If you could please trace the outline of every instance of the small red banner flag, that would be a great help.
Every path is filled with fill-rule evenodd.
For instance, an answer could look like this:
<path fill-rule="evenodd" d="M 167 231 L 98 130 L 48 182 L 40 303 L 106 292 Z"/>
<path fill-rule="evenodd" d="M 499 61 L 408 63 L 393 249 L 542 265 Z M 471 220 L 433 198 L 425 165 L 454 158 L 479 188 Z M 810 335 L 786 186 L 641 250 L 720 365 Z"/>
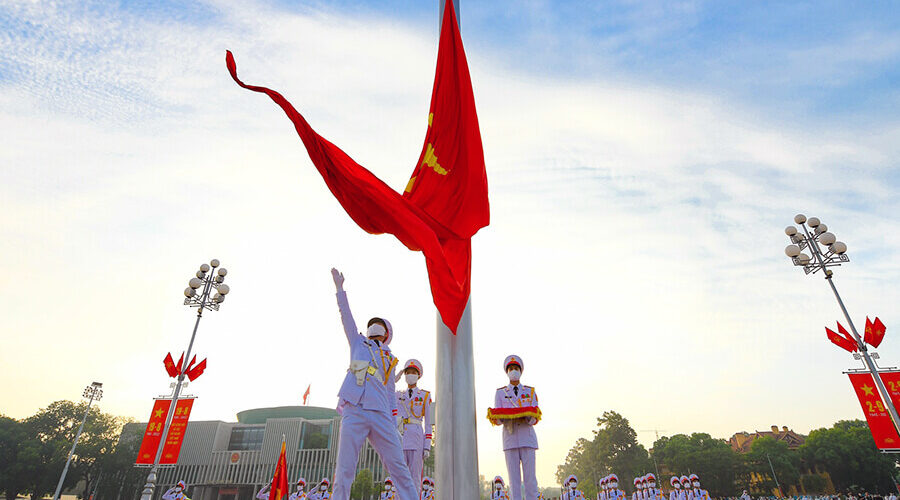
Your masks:
<path fill-rule="evenodd" d="M 855 352 L 858 350 L 857 343 L 833 331 L 826 327 L 825 329 L 827 337 L 830 341 L 839 347 L 848 351 L 849 352 Z"/>
<path fill-rule="evenodd" d="M 900 439 L 875 384 L 871 374 L 867 373 L 849 373 L 849 377 L 860 403 L 867 422 L 876 445 L 880 450 L 895 449 L 900 449 Z"/>
<path fill-rule="evenodd" d="M 169 399 L 159 399 L 154 402 L 153 409 L 150 416 L 136 460 L 135 464 L 152 464 L 155 458 L 171 402 Z"/>
<path fill-rule="evenodd" d="M 310 394 L 311 383 L 307 388 L 303 395 L 303 405 L 306 405 L 308 397 Z"/>
<path fill-rule="evenodd" d="M 178 399 L 176 407 L 163 448 L 160 464 L 176 464 L 179 456 L 187 424 L 194 400 L 193 398 Z"/>
<path fill-rule="evenodd" d="M 874 322 L 871 322 L 867 316 L 864 337 L 864 341 L 872 346 L 877 348 L 883 340 L 886 328 L 878 317 L 875 318 Z"/>
<path fill-rule="evenodd" d="M 286 444 L 284 440 L 283 441 L 280 454 L 270 488 L 268 500 L 281 500 L 289 494 L 289 489 L 287 476 L 286 457 Z"/>
<path fill-rule="evenodd" d="M 177 376 L 178 372 L 173 359 L 171 353 L 167 353 L 167 355 L 164 359 L 164 364 L 167 372 L 169 376 L 173 378 Z"/>
<path fill-rule="evenodd" d="M 183 351 L 176 366 L 177 373 L 175 374 L 177 375 L 181 373 L 182 373 L 183 367 L 184 357 L 184 353 Z"/>
<path fill-rule="evenodd" d="M 198 364 L 192 368 L 188 370 L 187 375 L 190 381 L 193 381 L 201 375 L 205 371 L 207 358 L 206 358 Z"/>
<path fill-rule="evenodd" d="M 883 382 L 889 393 L 889 397 L 895 408 L 900 407 L 900 371 L 892 371 L 888 372 L 878 372 Z"/>

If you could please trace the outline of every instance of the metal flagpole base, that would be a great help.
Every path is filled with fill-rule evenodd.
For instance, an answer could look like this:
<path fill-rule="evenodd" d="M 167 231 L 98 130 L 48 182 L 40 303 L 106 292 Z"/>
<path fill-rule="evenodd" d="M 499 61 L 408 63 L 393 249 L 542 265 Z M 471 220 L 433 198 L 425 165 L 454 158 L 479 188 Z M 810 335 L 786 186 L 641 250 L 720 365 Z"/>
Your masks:
<path fill-rule="evenodd" d="M 473 343 L 470 299 L 467 304 L 455 337 L 437 315 L 437 349 L 435 418 L 435 467 L 437 500 L 471 500 L 480 498 L 477 452 Z"/>

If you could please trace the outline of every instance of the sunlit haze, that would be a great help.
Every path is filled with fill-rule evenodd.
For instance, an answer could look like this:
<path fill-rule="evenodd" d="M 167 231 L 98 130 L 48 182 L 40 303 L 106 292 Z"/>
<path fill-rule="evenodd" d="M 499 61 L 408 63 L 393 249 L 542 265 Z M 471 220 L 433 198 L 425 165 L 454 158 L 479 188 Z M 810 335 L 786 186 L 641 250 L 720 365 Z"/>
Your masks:
<path fill-rule="evenodd" d="M 718 438 L 783 424 L 801 433 L 862 414 L 842 370 L 861 365 L 826 341 L 825 331 L 841 314 L 821 275 L 807 277 L 786 258 L 784 228 L 797 212 L 820 217 L 847 247 L 851 262 L 835 270 L 835 280 L 857 325 L 878 314 L 889 329 L 880 353 L 887 365 L 900 358 L 898 299 L 900 104 L 900 22 L 892 6 L 690 2 L 462 2 L 461 23 L 478 109 L 490 186 L 491 224 L 473 238 L 473 304 L 480 474 L 506 474 L 499 432 L 484 417 L 497 387 L 507 383 L 501 361 L 513 352 L 524 359 L 523 383 L 536 387 L 544 417 L 538 425 L 538 480 L 549 487 L 574 440 L 589 436 L 603 410 L 615 410 L 627 418 L 648 449 L 659 435 L 705 431 Z M 201 321 L 195 349 L 209 368 L 186 392 L 199 396 L 191 419 L 232 421 L 241 409 L 298 404 L 310 384 L 310 405 L 332 407 L 349 359 L 329 269 L 340 268 L 357 321 L 383 315 L 395 324 L 394 353 L 424 362 L 423 388 L 434 388 L 435 315 L 422 255 L 407 250 L 391 235 L 366 235 L 350 220 L 322 182 L 288 120 L 266 97 L 239 89 L 225 72 L 225 49 L 233 50 L 244 81 L 278 89 L 329 139 L 396 189 L 403 189 L 421 149 L 433 79 L 438 29 L 438 2 L 258 1 L 162 2 L 152 8 L 124 2 L 11 2 L 0 4 L 0 333 L 0 412 L 19 419 L 58 399 L 76 399 L 92 380 L 105 384 L 101 410 L 146 422 L 153 397 L 169 391 L 162 358 L 186 350 L 195 311 L 182 305 L 182 289 L 201 263 L 217 257 L 229 271 L 229 300 Z"/>

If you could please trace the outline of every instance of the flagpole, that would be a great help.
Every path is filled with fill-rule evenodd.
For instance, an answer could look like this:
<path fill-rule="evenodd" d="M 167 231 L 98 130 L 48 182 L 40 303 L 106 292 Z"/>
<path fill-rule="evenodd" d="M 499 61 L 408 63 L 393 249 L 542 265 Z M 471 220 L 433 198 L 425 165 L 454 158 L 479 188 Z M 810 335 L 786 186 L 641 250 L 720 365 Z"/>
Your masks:
<path fill-rule="evenodd" d="M 478 469 L 474 372 L 474 356 L 470 296 L 454 336 L 438 314 L 436 324 L 437 373 L 435 412 L 436 444 L 435 449 L 436 500 L 470 500 L 480 498 L 480 489 Z M 460 22 L 460 0 L 452 0 L 458 26 Z M 445 0 L 439 0 L 439 33 L 442 25 Z"/>

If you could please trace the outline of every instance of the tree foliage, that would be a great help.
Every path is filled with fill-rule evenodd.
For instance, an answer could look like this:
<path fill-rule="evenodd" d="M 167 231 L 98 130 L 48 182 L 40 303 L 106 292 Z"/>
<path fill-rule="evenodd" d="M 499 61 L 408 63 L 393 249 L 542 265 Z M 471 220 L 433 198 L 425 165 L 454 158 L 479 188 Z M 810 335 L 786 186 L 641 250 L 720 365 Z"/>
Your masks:
<path fill-rule="evenodd" d="M 569 474 L 575 474 L 579 479 L 579 489 L 583 490 L 588 497 L 595 497 L 598 489 L 597 483 L 601 477 L 613 472 L 622 477 L 630 477 L 640 475 L 653 470 L 653 463 L 644 447 L 637 442 L 636 433 L 626 418 L 614 411 L 606 411 L 597 421 L 597 427 L 593 432 L 593 440 L 580 438 L 568 453 L 565 464 L 558 466 L 556 477 L 560 485 Z"/>
<path fill-rule="evenodd" d="M 842 421 L 836 423 L 830 428 L 822 428 L 811 431 L 804 444 L 800 447 L 799 452 L 804 461 L 808 464 L 829 472 L 835 488 L 839 491 L 847 491 L 851 489 L 861 489 L 865 491 L 886 493 L 893 490 L 892 476 L 896 473 L 896 462 L 891 456 L 881 454 L 877 449 L 867 424 L 860 420 Z"/>
<path fill-rule="evenodd" d="M 713 496 L 730 496 L 738 493 L 736 484 L 742 473 L 743 461 L 725 440 L 713 438 L 708 433 L 694 433 L 689 436 L 682 434 L 659 438 L 653 445 L 653 456 L 661 467 L 679 475 L 695 473 L 701 477 L 703 486 Z"/>
<path fill-rule="evenodd" d="M 375 491 L 375 487 L 373 477 L 371 471 L 367 469 L 362 469 L 357 474 L 351 487 L 350 498 L 353 500 L 368 500 Z"/>
<path fill-rule="evenodd" d="M 789 449 L 787 442 L 777 441 L 771 437 L 764 437 L 753 441 L 750 451 L 746 456 L 747 466 L 753 472 L 764 478 L 763 485 L 767 491 L 771 491 L 776 485 L 780 486 L 783 493 L 787 493 L 790 486 L 799 486 L 800 474 L 800 455 L 796 452 Z M 777 484 L 772 474 L 773 468 L 777 479 Z"/>

